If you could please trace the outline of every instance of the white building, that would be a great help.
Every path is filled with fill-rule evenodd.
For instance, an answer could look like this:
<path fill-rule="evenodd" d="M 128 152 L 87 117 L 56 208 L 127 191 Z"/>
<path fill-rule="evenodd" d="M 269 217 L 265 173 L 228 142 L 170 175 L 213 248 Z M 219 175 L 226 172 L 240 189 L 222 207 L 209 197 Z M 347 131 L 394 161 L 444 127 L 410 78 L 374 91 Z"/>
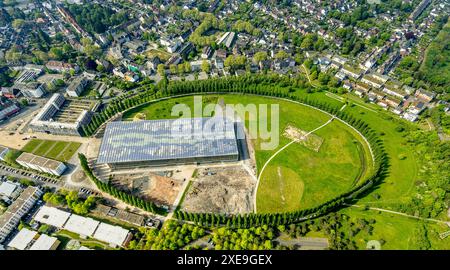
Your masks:
<path fill-rule="evenodd" d="M 64 229 L 78 234 L 83 238 L 92 237 L 96 229 L 100 223 L 100 222 L 90 218 L 83 217 L 78 215 L 72 214 L 64 226 Z"/>
<path fill-rule="evenodd" d="M 5 181 L 7 182 L 2 182 L 0 185 L 0 198 L 4 200 L 5 201 L 9 201 L 13 200 L 19 196 L 22 190 L 19 184 L 11 182 L 12 181 Z"/>
<path fill-rule="evenodd" d="M 50 207 L 43 205 L 36 214 L 34 218 L 37 221 L 54 227 L 61 228 L 63 227 L 66 222 L 69 218 L 71 214 L 53 207 Z"/>
<path fill-rule="evenodd" d="M 81 238 L 91 237 L 107 243 L 112 247 L 123 246 L 129 241 L 132 235 L 129 231 L 119 226 L 115 226 L 100 222 L 91 218 L 84 217 L 66 212 L 53 207 L 43 206 L 34 217 L 36 221 L 50 225 L 60 229 L 64 229 L 79 234 Z"/>
<path fill-rule="evenodd" d="M 8 247 L 18 250 L 26 250 L 31 244 L 37 235 L 37 232 L 29 230 L 30 229 L 24 228 L 20 230 L 18 234 L 8 243 Z"/>
<path fill-rule="evenodd" d="M 94 238 L 108 243 L 113 247 L 119 246 L 123 246 L 125 242 L 129 239 L 130 234 L 129 231 L 118 226 L 115 226 L 104 223 L 101 223 L 98 227 L 93 236 Z"/>
<path fill-rule="evenodd" d="M 12 86 L 13 90 L 16 89 L 20 90 L 20 91 L 25 97 L 34 98 L 41 98 L 46 93 L 44 85 L 40 83 L 32 82 L 28 82 L 30 83 L 17 83 Z"/>
<path fill-rule="evenodd" d="M 57 238 L 48 236 L 49 235 L 42 234 L 31 246 L 29 249 L 30 250 L 56 250 L 60 243 L 60 242 Z"/>
<path fill-rule="evenodd" d="M 16 162 L 25 167 L 36 170 L 42 172 L 60 176 L 63 174 L 67 167 L 63 162 L 58 161 L 39 156 L 32 154 L 24 152 L 16 159 Z"/>
<path fill-rule="evenodd" d="M 40 235 L 36 232 L 31 230 L 24 228 L 9 242 L 8 247 L 13 249 L 20 250 L 56 250 L 60 242 L 57 238 L 48 236 L 44 234 Z"/>

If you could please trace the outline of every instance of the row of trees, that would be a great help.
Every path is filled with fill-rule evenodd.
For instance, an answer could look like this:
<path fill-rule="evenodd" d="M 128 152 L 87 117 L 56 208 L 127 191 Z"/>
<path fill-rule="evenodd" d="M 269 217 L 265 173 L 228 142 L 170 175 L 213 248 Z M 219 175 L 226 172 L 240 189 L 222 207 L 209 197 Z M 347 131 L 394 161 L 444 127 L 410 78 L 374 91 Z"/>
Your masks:
<path fill-rule="evenodd" d="M 103 122 L 116 113 L 152 100 L 153 98 L 183 94 L 217 92 L 242 93 L 271 96 L 293 100 L 318 108 L 336 116 L 351 125 L 362 133 L 370 143 L 375 161 L 373 174 L 365 180 L 346 193 L 321 205 L 314 208 L 285 213 L 263 214 L 249 214 L 228 216 L 223 214 L 191 213 L 177 211 L 174 216 L 179 219 L 191 221 L 204 226 L 211 226 L 226 225 L 234 228 L 249 227 L 267 224 L 274 226 L 284 224 L 288 224 L 315 217 L 325 214 L 343 205 L 343 203 L 352 200 L 379 182 L 384 178 L 388 165 L 388 159 L 384 149 L 383 144 L 376 132 L 365 122 L 339 110 L 338 107 L 306 97 L 299 97 L 289 92 L 288 87 L 282 87 L 283 85 L 287 86 L 294 82 L 295 78 L 282 77 L 277 75 L 269 75 L 260 74 L 244 76 L 212 79 L 208 80 L 183 82 L 175 81 L 162 83 L 157 86 L 158 94 L 146 92 L 125 99 L 117 100 L 109 106 L 92 122 L 97 128 L 100 124 L 99 119 Z"/>
<path fill-rule="evenodd" d="M 204 226 L 210 226 L 225 225 L 233 227 L 248 227 L 257 226 L 263 224 L 269 224 L 273 226 L 281 224 L 287 224 L 322 215 L 341 206 L 344 202 L 356 198 L 359 194 L 364 192 L 370 187 L 379 182 L 383 179 L 387 169 L 388 159 L 384 149 L 382 141 L 378 139 L 377 133 L 361 120 L 341 111 L 337 108 L 329 104 L 320 102 L 306 98 L 293 95 L 282 88 L 275 87 L 271 84 L 258 83 L 257 79 L 264 77 L 264 74 L 259 76 L 252 76 L 243 78 L 237 77 L 226 79 L 217 79 L 204 81 L 184 82 L 169 83 L 165 94 L 193 93 L 198 92 L 237 92 L 264 95 L 287 98 L 319 108 L 328 112 L 347 122 L 361 132 L 368 140 L 371 145 L 373 151 L 375 162 L 375 167 L 374 174 L 348 192 L 315 208 L 285 213 L 267 214 L 250 214 L 231 216 L 219 214 L 189 213 L 181 211 L 175 213 L 175 216 L 180 219 L 191 221 Z"/>
<path fill-rule="evenodd" d="M 91 122 L 87 125 L 82 127 L 82 130 L 85 136 L 89 136 L 95 133 L 96 130 L 105 122 L 113 116 L 130 108 L 150 101 L 156 98 L 157 96 L 155 93 L 154 87 L 151 85 L 146 85 L 146 90 L 137 94 L 133 93 L 123 96 L 122 95 L 120 99 L 116 99 L 110 102 L 106 108 L 99 113 L 93 115 Z"/>
<path fill-rule="evenodd" d="M 206 233 L 204 229 L 190 224 L 182 224 L 178 221 L 170 220 L 165 223 L 163 228 L 159 231 L 152 228 L 142 228 L 135 236 L 136 239 L 131 241 L 128 247 L 131 250 L 175 250 L 183 248 L 188 244 L 204 236 Z"/>
<path fill-rule="evenodd" d="M 49 192 L 44 194 L 43 199 L 46 202 L 56 206 L 66 206 L 77 214 L 84 215 L 88 214 L 89 210 L 95 206 L 96 200 L 95 196 L 90 196 L 84 200 L 78 197 L 78 191 L 71 191 L 71 192 L 64 190 L 60 190 L 57 192 Z"/>
<path fill-rule="evenodd" d="M 88 164 L 87 158 L 80 152 L 78 155 L 80 162 L 82 168 L 84 172 L 95 184 L 101 191 L 105 192 L 118 199 L 128 204 L 139 208 L 149 212 L 160 214 L 166 214 L 165 210 L 157 206 L 152 202 L 147 201 L 140 198 L 132 195 L 120 190 L 114 186 L 109 183 L 105 183 L 99 180 L 93 173 L 91 169 Z"/>

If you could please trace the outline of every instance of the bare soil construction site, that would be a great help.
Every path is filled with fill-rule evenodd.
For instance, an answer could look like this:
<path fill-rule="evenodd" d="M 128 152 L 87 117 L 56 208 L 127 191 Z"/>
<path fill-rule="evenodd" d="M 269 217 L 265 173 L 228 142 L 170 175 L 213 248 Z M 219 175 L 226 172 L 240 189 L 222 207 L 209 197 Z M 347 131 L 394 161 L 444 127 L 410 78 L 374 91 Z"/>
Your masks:
<path fill-rule="evenodd" d="M 184 181 L 170 177 L 170 172 L 146 172 L 148 173 L 122 174 L 112 176 L 111 183 L 117 186 L 134 195 L 156 202 L 156 203 L 170 206 L 174 203 L 177 196 L 181 190 Z"/>
<path fill-rule="evenodd" d="M 248 172 L 240 165 L 233 166 L 206 168 L 199 169 L 190 187 L 186 192 L 186 196 L 182 205 L 183 211 L 196 212 L 221 213 L 247 213 L 253 211 L 253 194 L 256 182 Z"/>

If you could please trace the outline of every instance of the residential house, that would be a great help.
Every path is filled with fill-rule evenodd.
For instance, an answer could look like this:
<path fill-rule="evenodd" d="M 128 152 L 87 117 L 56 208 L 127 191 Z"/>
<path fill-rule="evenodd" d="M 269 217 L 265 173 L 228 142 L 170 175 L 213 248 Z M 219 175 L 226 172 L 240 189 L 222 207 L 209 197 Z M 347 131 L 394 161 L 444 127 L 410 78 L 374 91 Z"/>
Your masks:
<path fill-rule="evenodd" d="M 213 52 L 212 48 L 209 46 L 205 46 L 202 50 L 201 58 L 205 59 L 209 59 L 211 56 Z"/>
<path fill-rule="evenodd" d="M 84 90 L 88 83 L 88 80 L 83 76 L 79 76 L 72 80 L 72 81 L 69 85 L 66 90 L 66 93 L 71 97 L 79 97 Z"/>
<path fill-rule="evenodd" d="M 367 84 L 375 88 L 381 88 L 383 86 L 383 82 L 368 74 L 367 74 L 363 76 L 361 80 L 362 82 Z"/>
<path fill-rule="evenodd" d="M 20 195 L 8 208 L 0 217 L 0 242 L 3 242 L 6 238 L 18 225 L 21 219 L 34 205 L 38 199 L 42 196 L 43 192 L 39 187 L 28 186 Z"/>
<path fill-rule="evenodd" d="M 408 109 L 409 112 L 414 114 L 418 115 L 426 109 L 424 102 L 414 102 Z"/>
<path fill-rule="evenodd" d="M 78 65 L 76 65 L 59 61 L 48 61 L 45 66 L 50 70 L 62 73 L 63 72 L 69 72 L 70 70 L 74 70 L 76 74 L 79 70 L 79 69 Z"/>
<path fill-rule="evenodd" d="M 415 93 L 415 95 L 417 98 L 422 100 L 426 102 L 430 102 L 435 98 L 436 94 L 432 92 L 426 91 L 422 89 L 418 89 Z"/>
<path fill-rule="evenodd" d="M 404 99 L 408 96 L 407 95 L 401 87 L 401 83 L 399 83 L 391 80 L 387 82 L 386 83 L 384 86 L 383 91 L 390 95 L 403 99 Z"/>

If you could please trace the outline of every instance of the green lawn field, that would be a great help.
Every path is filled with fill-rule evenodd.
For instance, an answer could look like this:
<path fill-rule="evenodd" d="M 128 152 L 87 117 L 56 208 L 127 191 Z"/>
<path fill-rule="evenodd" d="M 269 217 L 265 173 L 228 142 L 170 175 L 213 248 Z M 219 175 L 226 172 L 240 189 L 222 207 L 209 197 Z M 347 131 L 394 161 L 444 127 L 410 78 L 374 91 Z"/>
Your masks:
<path fill-rule="evenodd" d="M 333 198 L 346 191 L 359 180 L 364 178 L 370 171 L 372 164 L 367 144 L 363 140 L 358 134 L 349 127 L 335 119 L 333 122 L 314 133 L 324 140 L 318 152 L 313 151 L 297 143 L 292 144 L 273 158 L 262 173 L 257 194 L 257 212 L 278 212 L 309 208 L 316 206 L 323 202 Z M 283 132 L 288 124 L 304 131 L 310 131 L 329 121 L 330 116 L 315 109 L 291 102 L 261 97 L 228 95 L 225 99 L 226 103 L 236 104 L 241 103 L 245 105 L 249 103 L 262 104 L 279 104 L 280 114 L 279 122 L 280 136 L 280 144 L 275 150 L 267 151 L 260 148 L 261 141 L 258 139 L 253 141 L 256 151 L 257 166 L 259 173 L 266 161 L 279 149 L 291 141 L 283 136 Z M 269 118 L 268 127 L 272 126 Z M 248 125 L 249 119 L 246 119 Z"/>
<path fill-rule="evenodd" d="M 372 109 L 377 110 L 377 113 L 358 106 L 346 106 L 345 111 L 352 114 L 356 117 L 360 118 L 369 124 L 373 128 L 380 133 L 380 138 L 384 140 L 385 149 L 390 159 L 390 164 L 389 173 L 384 182 L 374 193 L 380 195 L 380 198 L 376 199 L 372 196 L 368 196 L 362 199 L 362 203 L 369 204 L 372 206 L 377 206 L 389 209 L 389 205 L 398 203 L 405 199 L 413 190 L 419 166 L 414 156 L 411 148 L 407 143 L 403 133 L 396 131 L 396 128 L 400 125 L 414 125 L 403 120 L 398 119 L 397 117 L 382 110 L 371 104 L 365 104 L 355 98 L 355 102 Z M 401 158 L 403 156 L 406 158 Z"/>
<path fill-rule="evenodd" d="M 359 218 L 368 220 L 373 219 L 376 221 L 373 225 L 374 229 L 371 235 L 364 231 L 359 232 L 353 239 L 355 240 L 358 249 L 366 249 L 367 241 L 372 240 L 380 241 L 382 238 L 386 243 L 380 248 L 391 250 L 406 250 L 417 249 L 417 245 L 413 240 L 415 231 L 422 221 L 411 218 L 388 213 L 371 210 L 366 210 L 355 208 L 348 208 L 340 211 L 349 216 L 352 222 L 357 223 L 357 219 Z M 432 245 L 433 249 L 447 249 L 450 245 L 450 237 L 443 239 L 439 239 L 439 234 L 449 230 L 448 225 L 428 222 L 426 224 L 428 232 L 428 238 Z"/>
<path fill-rule="evenodd" d="M 35 154 L 41 156 L 60 161 L 67 162 L 75 153 L 81 144 L 77 142 L 73 142 L 55 141 L 47 140 L 33 139 L 25 145 L 22 149 L 22 151 Z"/>

